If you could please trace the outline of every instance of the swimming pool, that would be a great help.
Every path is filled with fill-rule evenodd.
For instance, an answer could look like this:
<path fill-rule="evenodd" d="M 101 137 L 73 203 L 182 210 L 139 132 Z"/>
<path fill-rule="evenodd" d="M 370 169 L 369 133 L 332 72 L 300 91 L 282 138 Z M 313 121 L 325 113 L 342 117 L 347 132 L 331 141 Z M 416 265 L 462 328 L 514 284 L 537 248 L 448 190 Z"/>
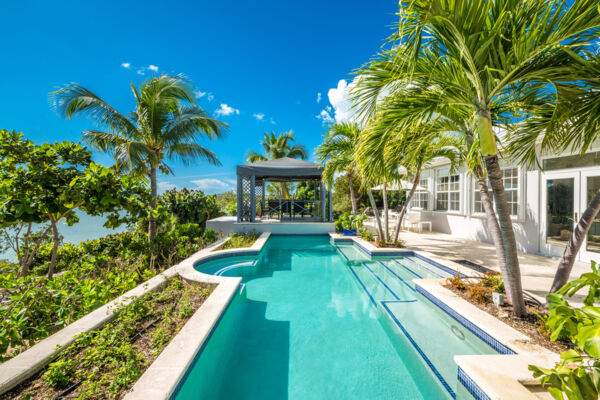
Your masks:
<path fill-rule="evenodd" d="M 271 236 L 258 257 L 231 257 L 206 262 L 196 267 L 200 271 L 217 275 L 242 277 L 242 288 L 232 301 L 205 346 L 194 361 L 171 398 L 179 399 L 441 399 L 454 397 L 457 385 L 457 368 L 452 356 L 462 354 L 493 354 L 497 352 L 463 326 L 416 291 L 412 279 L 448 277 L 447 272 L 415 256 L 371 259 L 353 244 L 331 244 L 328 236 Z"/>

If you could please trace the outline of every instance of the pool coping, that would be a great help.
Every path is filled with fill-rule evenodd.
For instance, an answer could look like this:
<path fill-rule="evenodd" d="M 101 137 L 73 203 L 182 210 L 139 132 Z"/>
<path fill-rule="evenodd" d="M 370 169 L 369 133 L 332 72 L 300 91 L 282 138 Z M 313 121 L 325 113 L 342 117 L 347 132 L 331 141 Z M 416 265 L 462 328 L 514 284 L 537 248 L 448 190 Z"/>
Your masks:
<path fill-rule="evenodd" d="M 251 247 L 222 250 L 214 250 L 227 240 L 222 240 L 213 245 L 198 252 L 173 267 L 182 278 L 189 281 L 216 284 L 218 285 L 210 296 L 192 316 L 166 347 L 136 382 L 124 399 L 129 400 L 154 400 L 169 398 L 177 388 L 189 367 L 203 347 L 239 288 L 242 278 L 210 275 L 198 271 L 194 268 L 198 263 L 227 257 L 243 255 L 258 255 L 270 236 L 270 232 L 263 232 Z"/>
<path fill-rule="evenodd" d="M 423 295 L 500 353 L 492 355 L 456 355 L 454 359 L 458 367 L 458 380 L 477 400 L 518 399 L 531 400 L 538 399 L 526 386 L 540 385 L 527 367 L 531 364 L 547 367 L 551 367 L 560 359 L 558 354 L 536 344 L 527 336 L 465 300 L 444 286 L 446 279 L 413 279 L 419 293 Z"/>
<path fill-rule="evenodd" d="M 558 354 L 536 344 L 527 336 L 460 297 L 445 287 L 445 279 L 414 279 L 417 291 L 476 335 L 499 353 L 494 355 L 457 355 L 454 359 L 458 367 L 458 381 L 478 400 L 520 399 L 529 400 L 540 400 L 529 388 L 534 387 L 539 391 L 541 387 L 539 382 L 527 368 L 532 364 L 551 369 L 559 359 Z M 479 276 L 483 274 L 452 261 L 425 251 L 402 248 L 379 248 L 357 236 L 346 236 L 336 233 L 330 233 L 332 243 L 353 243 L 370 257 L 393 256 L 415 256 L 431 263 L 452 274 L 459 273 L 466 276 Z"/>

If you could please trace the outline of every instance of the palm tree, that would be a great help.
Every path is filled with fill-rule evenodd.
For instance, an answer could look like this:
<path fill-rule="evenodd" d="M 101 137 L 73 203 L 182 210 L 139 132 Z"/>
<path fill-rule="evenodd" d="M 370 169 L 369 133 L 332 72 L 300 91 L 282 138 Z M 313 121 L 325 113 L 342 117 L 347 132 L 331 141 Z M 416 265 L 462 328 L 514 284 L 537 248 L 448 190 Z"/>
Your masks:
<path fill-rule="evenodd" d="M 578 72 L 574 76 L 578 77 L 580 85 L 575 88 L 569 87 L 567 91 L 558 86 L 559 93 L 548 101 L 545 107 L 539 108 L 532 117 L 514 127 L 509 138 L 509 149 L 511 153 L 528 164 L 537 163 L 539 153 L 561 152 L 566 151 L 585 153 L 591 145 L 600 139 L 600 53 L 588 53 L 583 56 Z M 591 199 L 574 230 L 560 260 L 550 292 L 556 292 L 567 283 L 577 255 L 594 220 L 600 213 L 600 190 L 598 190 Z"/>
<path fill-rule="evenodd" d="M 375 109 L 381 92 L 394 90 L 416 82 L 425 91 L 441 90 L 442 96 L 429 96 L 426 109 L 429 113 L 443 106 L 454 105 L 468 110 L 476 124 L 479 147 L 494 196 L 506 262 L 505 284 L 510 287 L 514 314 L 522 317 L 526 312 L 522 293 L 520 271 L 516 243 L 499 164 L 497 139 L 492 127 L 505 125 L 528 116 L 541 101 L 553 83 L 575 86 L 573 65 L 578 62 L 577 54 L 597 37 L 600 18 L 596 9 L 598 2 L 591 0 L 578 0 L 571 7 L 565 1 L 529 0 L 499 0 L 491 2 L 484 0 L 418 0 L 400 5 L 400 27 L 391 39 L 396 47 L 382 57 L 391 59 L 393 67 L 382 70 L 364 71 L 368 76 L 363 83 L 358 102 L 363 110 Z M 417 115 L 423 111 L 413 109 Z"/>
<path fill-rule="evenodd" d="M 322 143 L 317 147 L 316 152 L 318 161 L 325 164 L 323 176 L 324 179 L 331 187 L 335 173 L 345 173 L 348 180 L 352 211 L 353 214 L 357 214 L 358 210 L 356 197 L 353 184 L 353 179 L 357 169 L 354 156 L 357 150 L 361 128 L 356 122 L 350 122 L 346 123 L 337 123 L 330 125 Z"/>
<path fill-rule="evenodd" d="M 305 160 L 307 156 L 306 148 L 302 145 L 298 144 L 291 145 L 295 140 L 295 138 L 292 131 L 284 132 L 277 136 L 274 131 L 264 133 L 264 140 L 260 142 L 260 143 L 263 148 L 263 155 L 250 150 L 247 156 L 247 161 L 251 163 L 276 159 L 287 157 Z M 289 191 L 285 183 L 281 182 L 281 192 L 286 199 L 289 198 Z"/>
<path fill-rule="evenodd" d="M 166 160 L 179 160 L 186 165 L 199 160 L 215 165 L 220 165 L 218 158 L 213 152 L 197 143 L 202 136 L 211 139 L 219 138 L 228 125 L 211 117 L 196 104 L 192 88 L 188 80 L 182 75 L 160 75 L 144 82 L 137 88 L 131 83 L 132 90 L 136 103 L 136 108 L 126 116 L 118 111 L 101 98 L 81 85 L 73 83 L 51 93 L 52 104 L 67 119 L 80 115 L 87 117 L 95 124 L 97 128 L 84 131 L 84 140 L 93 147 L 110 154 L 114 157 L 118 168 L 149 179 L 151 190 L 151 198 L 148 233 L 150 241 L 157 233 L 155 213 L 157 206 L 157 170 L 167 174 L 173 173 Z"/>

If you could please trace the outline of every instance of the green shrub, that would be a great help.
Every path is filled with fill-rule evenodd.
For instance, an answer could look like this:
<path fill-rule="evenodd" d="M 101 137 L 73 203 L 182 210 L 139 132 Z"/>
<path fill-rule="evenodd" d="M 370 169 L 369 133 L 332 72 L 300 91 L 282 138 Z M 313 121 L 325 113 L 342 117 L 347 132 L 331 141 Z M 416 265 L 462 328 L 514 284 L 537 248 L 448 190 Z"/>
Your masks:
<path fill-rule="evenodd" d="M 169 190 L 160 196 L 159 200 L 159 204 L 163 206 L 167 212 L 177 218 L 179 223 L 193 223 L 199 225 L 204 231 L 206 221 L 213 218 L 220 216 L 222 212 L 218 204 L 214 195 L 205 195 L 201 190 L 190 190 L 185 188 L 180 190 Z"/>
<path fill-rule="evenodd" d="M 374 234 L 369 231 L 365 229 L 364 229 L 360 231 L 360 237 L 368 241 L 374 241 Z"/>
<path fill-rule="evenodd" d="M 543 328 L 551 332 L 550 340 L 566 339 L 574 343 L 575 348 L 562 352 L 560 356 L 560 361 L 552 368 L 544 368 L 529 364 L 529 368 L 555 399 L 561 400 L 565 398 L 572 400 L 598 399 L 600 395 L 600 306 L 600 269 L 596 263 L 592 261 L 592 272 L 582 274 L 581 277 L 569 283 L 556 293 L 552 293 L 547 296 L 548 304 L 548 317 L 543 319 Z M 584 301 L 584 307 L 580 308 L 571 306 L 564 296 L 571 297 L 582 289 L 587 289 L 588 293 Z"/>
<path fill-rule="evenodd" d="M 226 241 L 220 249 L 227 249 L 240 248 L 251 247 L 261 234 L 254 232 L 250 232 L 248 233 L 234 233 L 230 234 L 229 240 Z"/>

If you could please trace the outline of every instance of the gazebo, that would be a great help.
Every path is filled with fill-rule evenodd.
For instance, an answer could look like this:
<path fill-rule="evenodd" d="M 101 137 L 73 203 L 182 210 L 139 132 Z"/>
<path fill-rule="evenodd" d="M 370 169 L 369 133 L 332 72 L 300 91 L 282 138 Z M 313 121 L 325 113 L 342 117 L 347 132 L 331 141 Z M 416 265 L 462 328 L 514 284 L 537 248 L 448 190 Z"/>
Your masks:
<path fill-rule="evenodd" d="M 257 218 L 257 205 L 259 205 L 260 217 L 276 215 L 281 222 L 289 217 L 289 220 L 301 221 L 308 215 L 310 221 L 319 220 L 323 222 L 332 221 L 332 209 L 331 192 L 327 190 L 322 181 L 323 166 L 315 163 L 286 157 L 278 159 L 241 165 L 236 167 L 237 179 L 237 222 L 255 222 Z M 266 181 L 271 183 L 309 181 L 315 182 L 315 200 L 277 199 L 266 199 Z M 317 189 L 318 182 L 318 201 L 316 197 Z"/>

